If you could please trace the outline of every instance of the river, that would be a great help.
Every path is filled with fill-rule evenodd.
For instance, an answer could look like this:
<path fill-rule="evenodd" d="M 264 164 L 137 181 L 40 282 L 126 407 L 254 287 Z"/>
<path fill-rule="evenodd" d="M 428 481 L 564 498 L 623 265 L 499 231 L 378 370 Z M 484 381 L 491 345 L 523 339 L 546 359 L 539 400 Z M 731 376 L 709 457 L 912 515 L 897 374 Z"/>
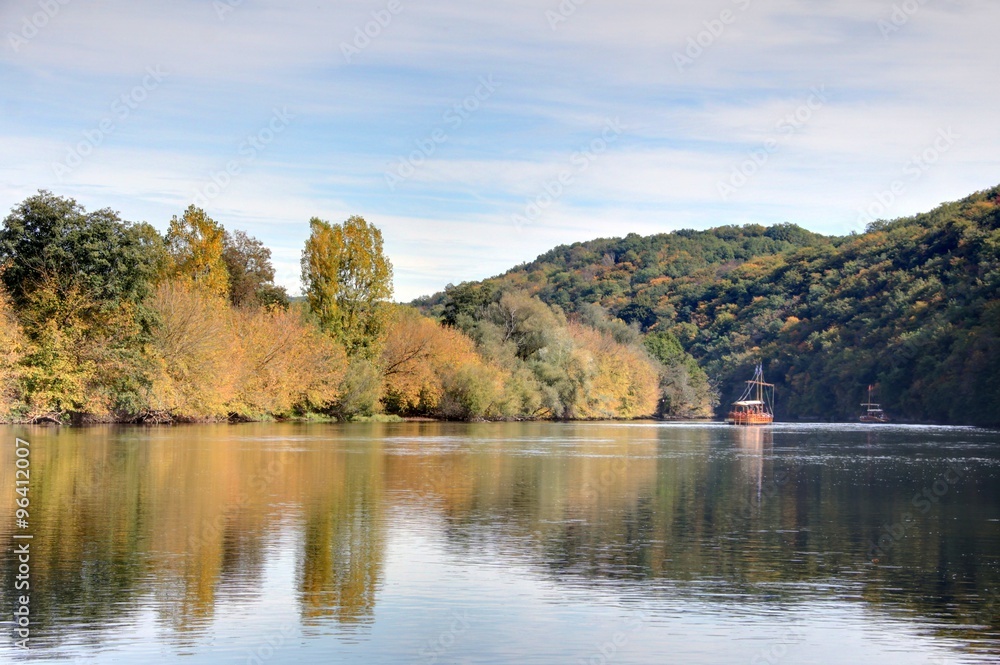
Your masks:
<path fill-rule="evenodd" d="M 974 429 L 883 425 L 790 425 L 740 429 L 718 424 L 610 423 L 420 423 L 374 424 L 269 423 L 162 427 L 1 427 L 0 508 L 0 605 L 3 612 L 0 662 L 133 663 L 423 663 L 656 664 L 993 663 L 1000 659 L 1000 432 Z M 19 648 L 15 610 L 30 612 L 28 649 Z M 18 524 L 15 501 L 27 496 L 27 519 Z M 18 465 L 30 468 L 30 482 L 16 484 Z M 26 574 L 17 556 L 27 548 L 29 561 Z M 31 589 L 15 590 L 21 572 Z"/>

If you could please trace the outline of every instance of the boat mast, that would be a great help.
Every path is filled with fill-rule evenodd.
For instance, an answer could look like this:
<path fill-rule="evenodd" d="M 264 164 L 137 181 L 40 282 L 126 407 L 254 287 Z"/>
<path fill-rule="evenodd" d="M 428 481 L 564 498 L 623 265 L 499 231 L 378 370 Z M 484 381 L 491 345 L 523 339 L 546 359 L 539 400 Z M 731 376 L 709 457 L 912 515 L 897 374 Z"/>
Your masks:
<path fill-rule="evenodd" d="M 769 387 L 774 388 L 774 384 L 765 383 L 763 379 L 762 362 L 756 368 L 753 380 L 746 381 L 747 383 L 756 387 L 756 400 L 766 405 L 764 398 L 764 388 Z"/>
<path fill-rule="evenodd" d="M 867 411 L 870 412 L 878 408 L 881 405 L 874 403 L 872 400 L 873 386 L 874 385 L 870 384 L 868 390 L 868 401 L 861 406 L 866 407 Z"/>

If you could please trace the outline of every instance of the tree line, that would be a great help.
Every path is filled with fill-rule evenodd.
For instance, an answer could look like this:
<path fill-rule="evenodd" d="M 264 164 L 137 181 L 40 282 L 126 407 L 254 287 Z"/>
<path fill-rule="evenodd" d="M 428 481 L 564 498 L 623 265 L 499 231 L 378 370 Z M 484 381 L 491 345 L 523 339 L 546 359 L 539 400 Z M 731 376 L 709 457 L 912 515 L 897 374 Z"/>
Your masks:
<path fill-rule="evenodd" d="M 758 361 L 778 387 L 777 414 L 780 419 L 854 420 L 869 384 L 895 419 L 989 425 L 1000 423 L 1000 257 L 1000 188 L 992 188 L 922 215 L 871 224 L 864 233 L 828 238 L 789 224 L 740 226 L 604 239 L 559 247 L 496 278 L 453 286 L 408 306 L 392 303 L 392 264 L 384 254 L 381 232 L 358 216 L 337 224 L 313 218 L 302 256 L 303 298 L 290 298 L 275 282 L 270 250 L 243 231 L 229 232 L 196 206 L 173 218 L 163 235 L 149 224 L 126 222 L 110 209 L 88 212 L 75 202 L 43 191 L 13 208 L 0 230 L 0 418 L 12 422 L 76 419 L 137 422 L 303 417 L 366 418 L 392 415 L 463 419 L 693 418 L 720 414 Z"/>
<path fill-rule="evenodd" d="M 162 236 L 152 224 L 127 222 L 109 208 L 89 212 L 75 201 L 42 190 L 14 207 L 0 230 L 0 418 L 8 422 L 161 422 L 304 417 L 369 418 L 386 415 L 468 419 L 689 417 L 709 414 L 713 399 L 706 377 L 670 332 L 646 336 L 598 306 L 570 315 L 521 288 L 452 287 L 443 316 L 428 316 L 416 308 L 392 302 L 392 265 L 384 253 L 381 231 L 356 215 L 337 225 L 314 217 L 301 257 L 303 298 L 291 298 L 275 281 L 270 249 L 243 231 L 231 232 L 194 205 L 172 219 Z"/>

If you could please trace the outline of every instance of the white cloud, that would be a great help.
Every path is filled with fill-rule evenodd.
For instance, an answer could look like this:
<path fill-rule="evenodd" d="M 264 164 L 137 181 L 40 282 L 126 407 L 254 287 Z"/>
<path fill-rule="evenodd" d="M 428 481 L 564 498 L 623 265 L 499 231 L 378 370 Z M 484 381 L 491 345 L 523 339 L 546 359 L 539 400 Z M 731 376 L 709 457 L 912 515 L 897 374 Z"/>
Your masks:
<path fill-rule="evenodd" d="M 794 0 L 722 0 L 712 3 L 630 1 L 618 3 L 586 2 L 553 29 L 546 12 L 559 12 L 557 0 L 525 0 L 482 4 L 399 0 L 402 10 L 348 64 L 341 50 L 388 2 L 328 3 L 246 0 L 220 19 L 212 3 L 193 0 L 164 4 L 108 0 L 97 5 L 70 0 L 17 50 L 7 39 L 39 10 L 35 0 L 17 0 L 0 5 L 0 81 L 4 86 L 0 204 L 8 208 L 41 187 L 165 227 L 230 159 L 240 159 L 240 141 L 265 126 L 273 108 L 286 106 L 296 115 L 293 123 L 205 207 L 229 228 L 245 228 L 273 247 L 281 282 L 296 289 L 299 252 L 311 215 L 337 221 L 359 213 L 383 229 L 396 269 L 397 295 L 406 299 L 452 282 L 495 274 L 558 244 L 601 236 L 750 221 L 794 221 L 819 231 L 843 233 L 856 229 L 857 212 L 902 174 L 908 159 L 928 146 L 939 129 L 950 127 L 962 137 L 886 211 L 889 216 L 909 214 L 997 183 L 999 129 L 993 121 L 999 94 L 992 83 L 1000 46 L 993 35 L 1000 7 L 986 0 L 926 1 L 891 34 L 883 35 L 878 20 L 891 20 L 893 2 Z M 146 67 L 160 65 L 170 77 L 69 177 L 54 178 L 51 165 L 100 122 L 114 99 L 140 81 Z M 526 229 L 514 230 L 510 217 L 570 165 L 573 153 L 599 134 L 606 118 L 619 118 L 627 130 Z M 393 193 L 383 181 L 387 167 L 438 127 L 448 130 L 448 141 Z M 777 139 L 778 149 L 732 197 L 720 198 L 718 185 L 767 139 Z M 443 113 L 473 92 L 480 76 L 493 75 L 502 86 L 457 128 L 443 123 Z M 792 134 L 777 129 L 777 122 L 803 105 L 816 85 L 830 97 Z M 673 55 L 685 52 L 690 37 L 706 44 L 691 64 L 679 72 Z M 725 9 L 734 17 L 719 35 L 706 35 Z"/>

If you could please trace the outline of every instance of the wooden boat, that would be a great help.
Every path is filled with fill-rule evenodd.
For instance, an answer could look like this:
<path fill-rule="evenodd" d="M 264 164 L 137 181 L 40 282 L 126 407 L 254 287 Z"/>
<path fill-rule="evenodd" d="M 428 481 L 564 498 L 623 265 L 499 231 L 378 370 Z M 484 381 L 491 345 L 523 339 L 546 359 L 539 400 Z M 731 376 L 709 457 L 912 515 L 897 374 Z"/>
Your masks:
<path fill-rule="evenodd" d="M 747 381 L 747 387 L 744 393 L 738 401 L 734 402 L 727 418 L 727 423 L 739 426 L 767 425 L 773 423 L 773 394 L 774 384 L 765 383 L 762 370 L 762 365 L 757 365 L 753 379 Z M 770 397 L 767 393 L 767 388 L 771 388 Z"/>
<path fill-rule="evenodd" d="M 860 421 L 864 423 L 886 423 L 890 420 L 879 404 L 872 401 L 873 386 L 871 384 L 868 389 L 868 402 L 860 404 L 866 411 L 860 415 Z"/>

